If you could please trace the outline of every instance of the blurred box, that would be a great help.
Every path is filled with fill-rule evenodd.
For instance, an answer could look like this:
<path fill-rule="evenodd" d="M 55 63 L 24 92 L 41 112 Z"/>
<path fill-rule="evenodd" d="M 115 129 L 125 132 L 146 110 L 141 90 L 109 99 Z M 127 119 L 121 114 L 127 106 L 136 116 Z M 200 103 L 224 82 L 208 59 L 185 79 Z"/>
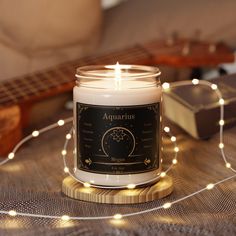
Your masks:
<path fill-rule="evenodd" d="M 200 139 L 204 139 L 210 137 L 219 131 L 220 110 L 219 99 L 215 91 L 209 87 L 204 85 L 199 84 L 197 85 L 189 85 L 173 88 L 168 91 L 164 93 L 164 100 L 163 98 L 165 116 L 170 120 L 175 123 L 183 129 L 188 133 L 195 138 Z M 225 101 L 224 112 L 224 119 L 225 123 L 224 128 L 229 128 L 236 124 L 236 74 L 223 76 L 215 79 L 210 80 L 210 82 L 216 84 L 220 90 Z"/>

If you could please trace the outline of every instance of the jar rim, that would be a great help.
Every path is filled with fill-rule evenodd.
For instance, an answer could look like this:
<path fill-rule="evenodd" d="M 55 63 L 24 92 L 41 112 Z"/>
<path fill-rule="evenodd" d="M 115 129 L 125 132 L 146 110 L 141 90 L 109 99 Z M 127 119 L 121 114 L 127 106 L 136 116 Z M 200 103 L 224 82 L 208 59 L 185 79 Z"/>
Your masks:
<path fill-rule="evenodd" d="M 88 65 L 90 66 L 85 66 L 79 67 L 76 69 L 76 73 L 75 75 L 77 79 L 97 79 L 99 80 L 104 79 L 102 80 L 110 79 L 114 79 L 115 73 L 115 69 L 116 65 Z M 153 77 L 158 78 L 161 74 L 161 73 L 158 67 L 152 66 L 139 65 L 135 65 L 119 64 L 119 67 L 122 73 L 125 73 L 125 76 L 120 78 L 122 81 L 122 79 L 129 80 L 134 80 L 144 78 L 148 78 Z"/>

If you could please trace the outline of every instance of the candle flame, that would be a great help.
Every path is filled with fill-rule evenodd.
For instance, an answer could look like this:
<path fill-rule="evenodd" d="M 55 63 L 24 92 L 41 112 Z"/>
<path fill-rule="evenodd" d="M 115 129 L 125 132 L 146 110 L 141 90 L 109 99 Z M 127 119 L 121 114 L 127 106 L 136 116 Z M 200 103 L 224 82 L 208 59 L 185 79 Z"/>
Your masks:
<path fill-rule="evenodd" d="M 114 68 L 115 70 L 115 78 L 116 80 L 120 80 L 121 78 L 121 68 L 119 63 L 117 62 Z"/>
<path fill-rule="evenodd" d="M 114 74 L 115 89 L 117 90 L 121 89 L 122 75 L 122 69 L 126 69 L 127 70 L 131 68 L 131 65 L 120 65 L 118 61 L 116 64 L 112 65 L 107 65 L 104 67 L 110 69 L 115 70 L 112 73 L 113 76 Z"/>
<path fill-rule="evenodd" d="M 121 67 L 119 63 L 117 62 L 114 68 L 115 76 L 115 89 L 118 90 L 120 89 L 121 85 Z"/>

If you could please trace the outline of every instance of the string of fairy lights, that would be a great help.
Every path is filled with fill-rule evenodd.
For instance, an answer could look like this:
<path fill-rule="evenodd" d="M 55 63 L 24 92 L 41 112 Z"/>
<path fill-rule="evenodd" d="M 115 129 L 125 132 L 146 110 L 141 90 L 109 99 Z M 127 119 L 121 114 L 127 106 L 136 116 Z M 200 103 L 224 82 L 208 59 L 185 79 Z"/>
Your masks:
<path fill-rule="evenodd" d="M 218 148 L 220 149 L 222 158 L 224 162 L 226 168 L 232 171 L 233 175 L 230 176 L 214 183 L 209 183 L 204 187 L 197 191 L 185 196 L 175 200 L 171 202 L 167 202 L 162 205 L 144 210 L 123 214 L 117 213 L 113 215 L 103 216 L 76 216 L 64 215 L 60 216 L 56 215 L 38 214 L 34 214 L 26 212 L 19 212 L 13 209 L 8 211 L 0 210 L 0 214 L 8 215 L 13 217 L 16 216 L 34 217 L 50 219 L 57 219 L 65 221 L 72 220 L 100 220 L 111 219 L 120 220 L 121 218 L 133 216 L 142 214 L 154 211 L 161 209 L 167 209 L 171 207 L 171 206 L 205 191 L 212 190 L 216 186 L 232 179 L 236 177 L 236 170 L 232 167 L 225 154 L 225 146 L 223 140 L 223 128 L 225 123 L 224 118 L 224 106 L 225 102 L 223 98 L 221 93 L 216 84 L 201 80 L 194 79 L 191 81 L 183 81 L 172 83 L 171 85 L 168 83 L 163 83 L 162 87 L 164 92 L 168 92 L 172 88 L 180 86 L 194 85 L 195 86 L 201 84 L 209 87 L 216 92 L 218 99 L 220 107 L 220 117 L 219 124 L 220 130 Z M 164 132 L 169 136 L 171 141 L 173 145 L 174 156 L 170 165 L 165 171 L 163 171 L 154 178 L 146 182 L 142 182 L 135 185 L 131 183 L 125 186 L 106 187 L 110 189 L 122 188 L 133 189 L 140 185 L 150 183 L 166 176 L 166 175 L 172 168 L 172 167 L 178 163 L 177 156 L 180 150 L 177 144 L 177 139 L 171 132 L 170 127 L 164 127 Z M 32 139 L 37 137 L 43 133 L 56 128 L 64 125 L 73 121 L 72 117 L 62 120 L 61 120 L 42 129 L 33 131 L 32 133 L 21 140 L 8 155 L 5 159 L 0 162 L 0 166 L 8 162 L 14 158 L 18 150 L 23 144 Z M 66 158 L 67 156 L 67 149 L 69 141 L 73 138 L 73 129 L 72 127 L 65 137 L 65 141 L 61 154 L 63 159 L 64 167 L 64 172 L 84 185 L 85 188 L 96 187 L 102 188 L 99 186 L 95 183 L 91 183 L 83 182 L 77 179 L 67 164 Z"/>

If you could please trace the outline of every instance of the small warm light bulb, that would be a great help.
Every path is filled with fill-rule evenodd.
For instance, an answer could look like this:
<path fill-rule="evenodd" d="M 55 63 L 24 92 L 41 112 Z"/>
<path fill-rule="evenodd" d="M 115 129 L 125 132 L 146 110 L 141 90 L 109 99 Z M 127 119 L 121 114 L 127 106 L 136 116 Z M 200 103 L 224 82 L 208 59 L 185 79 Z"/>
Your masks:
<path fill-rule="evenodd" d="M 8 159 L 13 159 L 15 155 L 13 152 L 12 152 L 8 154 Z"/>
<path fill-rule="evenodd" d="M 11 210 L 7 213 L 11 216 L 16 216 L 17 214 L 17 212 L 13 210 Z"/>
<path fill-rule="evenodd" d="M 213 189 L 214 188 L 214 184 L 211 183 L 209 184 L 205 187 L 209 190 Z"/>
<path fill-rule="evenodd" d="M 82 185 L 84 185 L 84 187 L 88 188 L 92 185 L 90 183 L 86 182 Z"/>
<path fill-rule="evenodd" d="M 164 126 L 164 130 L 166 133 L 170 132 L 170 128 L 166 126 L 165 128 Z"/>
<path fill-rule="evenodd" d="M 179 152 L 179 148 L 177 147 L 175 147 L 174 150 L 175 152 Z"/>
<path fill-rule="evenodd" d="M 197 79 L 193 79 L 192 81 L 193 85 L 195 85 L 199 84 L 199 80 Z"/>
<path fill-rule="evenodd" d="M 220 126 L 223 126 L 224 124 L 224 120 L 220 120 L 219 123 Z"/>
<path fill-rule="evenodd" d="M 227 162 L 226 165 L 227 168 L 231 168 L 231 164 Z"/>
<path fill-rule="evenodd" d="M 120 214 L 116 214 L 112 217 L 117 220 L 118 220 L 122 218 L 122 215 Z"/>
<path fill-rule="evenodd" d="M 171 139 L 172 142 L 175 142 L 176 141 L 176 137 L 174 136 L 172 136 Z"/>
<path fill-rule="evenodd" d="M 137 186 L 134 184 L 128 184 L 127 187 L 129 189 L 133 189 Z"/>
<path fill-rule="evenodd" d="M 224 144 L 223 143 L 219 143 L 219 148 L 222 149 L 224 148 Z"/>
<path fill-rule="evenodd" d="M 61 153 L 64 157 L 67 153 L 67 152 L 64 148 L 61 152 Z"/>
<path fill-rule="evenodd" d="M 165 210 L 166 209 L 170 208 L 172 204 L 170 202 L 168 202 L 166 203 L 162 206 Z"/>
<path fill-rule="evenodd" d="M 32 132 L 32 136 L 35 137 L 39 136 L 39 131 L 36 130 Z"/>
<path fill-rule="evenodd" d="M 166 173 L 165 172 L 161 172 L 160 177 L 162 177 L 162 178 L 166 176 Z"/>
<path fill-rule="evenodd" d="M 172 162 L 174 165 L 177 164 L 177 159 L 173 159 Z"/>
<path fill-rule="evenodd" d="M 64 172 L 67 173 L 69 172 L 69 168 L 68 167 L 64 167 Z"/>
<path fill-rule="evenodd" d="M 72 135 L 68 133 L 66 136 L 66 139 L 69 140 L 70 140 L 72 136 L 70 136 Z"/>
<path fill-rule="evenodd" d="M 60 218 L 64 221 L 66 221 L 70 220 L 70 216 L 66 215 L 64 215 Z"/>
<path fill-rule="evenodd" d="M 60 120 L 56 123 L 60 126 L 63 126 L 65 124 L 64 120 Z"/>
<path fill-rule="evenodd" d="M 219 99 L 219 103 L 220 105 L 224 105 L 224 99 L 220 98 L 222 99 Z"/>
<path fill-rule="evenodd" d="M 169 89 L 170 88 L 170 84 L 166 82 L 162 84 L 162 88 L 165 90 Z"/>
<path fill-rule="evenodd" d="M 211 86 L 212 90 L 215 90 L 219 87 L 215 84 L 212 84 Z"/>

